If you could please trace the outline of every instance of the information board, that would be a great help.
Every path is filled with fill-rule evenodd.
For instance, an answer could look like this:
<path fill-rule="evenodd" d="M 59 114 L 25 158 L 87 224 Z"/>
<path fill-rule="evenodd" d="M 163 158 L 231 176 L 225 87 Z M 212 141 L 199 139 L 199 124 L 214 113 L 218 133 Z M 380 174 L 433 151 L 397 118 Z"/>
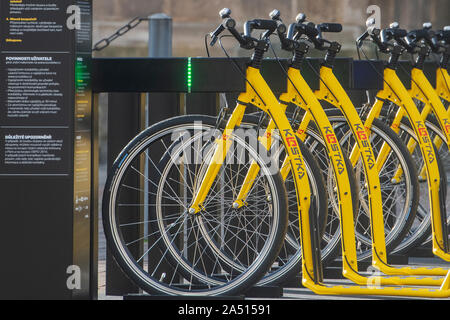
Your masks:
<path fill-rule="evenodd" d="M 40 254 L 40 259 L 48 259 L 42 263 L 51 269 L 41 270 L 41 277 L 33 277 L 30 291 L 34 292 L 40 284 L 47 283 L 47 291 L 60 298 L 89 297 L 90 280 L 91 172 L 91 99 L 92 0 L 1 0 L 0 8 L 0 193 L 7 196 L 7 203 L 0 204 L 2 215 L 8 213 L 9 225 L 4 227 L 0 220 L 0 232 L 2 239 L 11 236 L 11 224 L 18 227 L 23 238 L 18 248 L 5 248 L 7 254 L 18 256 L 19 250 L 25 252 L 28 240 Z M 29 267 L 41 262 L 29 261 L 29 256 L 25 255 L 15 263 Z M 3 291 L 12 292 L 8 285 L 8 279 L 4 279 L 0 292 L 0 297 L 5 297 Z M 5 274 L 1 270 L 13 270 L 14 266 L 0 267 L 0 278 Z M 29 280 L 26 275 L 23 280 L 14 279 L 15 285 L 22 288 L 17 282 Z M 28 202 L 16 205 L 25 198 Z M 51 241 L 55 243 L 45 247 Z"/>

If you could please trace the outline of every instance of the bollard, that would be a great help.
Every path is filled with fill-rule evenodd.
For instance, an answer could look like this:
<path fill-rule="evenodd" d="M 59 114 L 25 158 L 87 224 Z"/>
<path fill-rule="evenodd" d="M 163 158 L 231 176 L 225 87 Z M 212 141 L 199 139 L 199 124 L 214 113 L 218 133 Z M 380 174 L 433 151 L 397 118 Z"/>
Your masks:
<path fill-rule="evenodd" d="M 162 13 L 157 13 L 149 16 L 149 30 L 148 53 L 149 57 L 172 57 L 172 18 Z"/>

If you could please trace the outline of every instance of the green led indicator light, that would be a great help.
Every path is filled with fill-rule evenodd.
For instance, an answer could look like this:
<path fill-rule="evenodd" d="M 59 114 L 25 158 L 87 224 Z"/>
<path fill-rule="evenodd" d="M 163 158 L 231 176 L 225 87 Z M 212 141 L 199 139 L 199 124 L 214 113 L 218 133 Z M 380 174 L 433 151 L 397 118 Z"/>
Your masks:
<path fill-rule="evenodd" d="M 192 83 L 192 64 L 191 57 L 188 57 L 187 70 L 187 85 L 188 93 L 191 93 Z"/>

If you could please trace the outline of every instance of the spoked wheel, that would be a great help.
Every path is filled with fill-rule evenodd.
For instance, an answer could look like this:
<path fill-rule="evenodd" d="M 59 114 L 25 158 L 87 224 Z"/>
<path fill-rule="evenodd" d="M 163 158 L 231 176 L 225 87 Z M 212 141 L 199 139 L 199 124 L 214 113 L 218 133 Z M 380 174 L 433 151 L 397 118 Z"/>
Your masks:
<path fill-rule="evenodd" d="M 383 209 L 386 248 L 389 253 L 404 239 L 411 227 L 417 210 L 419 190 L 417 172 L 411 157 L 404 144 L 392 130 L 376 118 L 371 128 L 370 142 L 376 159 L 384 143 L 389 146 L 390 151 L 383 165 L 379 170 Z M 372 245 L 371 240 L 371 229 L 367 187 L 362 161 L 358 160 L 354 168 L 355 176 L 360 185 L 360 191 L 359 198 L 360 202 L 359 211 L 355 224 L 355 228 L 357 239 L 357 246 L 358 260 L 362 261 L 370 258 Z M 345 153 L 349 155 L 355 143 L 345 118 L 341 116 L 339 110 L 332 110 L 329 117 Z M 403 173 L 400 179 L 396 179 L 396 174 L 400 168 Z"/>
<path fill-rule="evenodd" d="M 233 135 L 227 138 L 233 140 L 233 145 L 213 184 L 200 213 L 190 214 L 188 209 L 205 174 L 207 163 L 213 152 L 213 139 L 223 138 L 221 131 L 214 130 L 216 118 L 204 116 L 182 116 L 163 121 L 149 128 L 139 135 L 124 149 L 115 162 L 105 188 L 103 207 L 103 220 L 106 237 L 114 257 L 124 272 L 144 291 L 173 295 L 228 295 L 240 293 L 257 282 L 269 269 L 276 257 L 284 239 L 287 225 L 287 201 L 285 187 L 278 171 L 271 168 L 270 155 L 261 156 L 258 143 L 255 138 L 251 141 Z M 251 162 L 256 161 L 260 170 L 249 191 L 244 206 L 237 208 L 233 205 Z"/>
<path fill-rule="evenodd" d="M 299 231 L 298 208 L 295 189 L 292 178 L 289 172 L 285 183 L 289 188 L 289 223 L 286 235 L 285 240 L 277 257 L 267 272 L 258 283 L 258 285 L 266 285 L 280 283 L 301 272 L 301 247 L 299 243 Z M 298 140 L 305 163 L 305 168 L 309 178 L 313 199 L 313 205 L 320 222 L 320 230 L 324 230 L 326 222 L 327 208 L 327 194 L 320 190 L 325 190 L 324 182 L 320 169 L 317 165 L 315 159 L 307 148 Z M 248 254 L 234 255 L 230 254 L 228 249 L 229 245 L 225 246 L 216 239 L 223 239 L 223 237 L 216 237 L 208 236 L 209 232 L 204 232 L 204 239 L 209 242 L 208 248 L 214 251 L 214 255 L 218 257 L 222 268 L 232 275 L 236 271 L 242 272 L 247 263 Z M 257 122 L 255 118 L 251 116 L 245 116 L 240 128 L 235 131 L 236 135 L 251 137 L 261 136 L 263 132 L 256 132 Z M 277 133 L 272 134 L 273 147 L 270 153 L 272 156 L 273 161 L 277 161 L 281 166 L 285 156 L 284 149 Z M 259 246 L 261 242 L 258 237 L 247 237 L 246 247 L 252 247 Z M 234 198 L 242 185 L 240 181 L 234 184 Z M 248 171 L 249 167 L 241 167 L 239 170 L 243 179 Z M 273 163 L 273 169 L 280 170 L 276 165 L 278 163 Z M 232 201 L 233 195 L 227 197 Z M 172 168 L 173 163 L 167 165 Z M 242 243 L 237 246 L 243 247 Z M 208 228 L 201 228 L 202 231 Z M 227 173 L 227 177 L 232 175 Z M 217 229 L 222 227 L 218 225 Z M 227 190 L 223 189 L 222 193 Z"/>

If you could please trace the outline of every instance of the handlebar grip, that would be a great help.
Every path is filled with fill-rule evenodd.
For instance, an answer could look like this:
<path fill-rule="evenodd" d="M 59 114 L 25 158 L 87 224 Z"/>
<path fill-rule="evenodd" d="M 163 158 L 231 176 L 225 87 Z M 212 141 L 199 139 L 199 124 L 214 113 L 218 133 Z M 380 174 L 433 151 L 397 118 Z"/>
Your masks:
<path fill-rule="evenodd" d="M 317 26 L 322 32 L 331 32 L 338 33 L 342 31 L 342 24 L 336 23 L 323 23 Z"/>
<path fill-rule="evenodd" d="M 361 47 L 362 46 L 362 42 L 369 36 L 369 32 L 367 31 L 365 31 L 362 35 L 357 38 L 356 42 L 358 47 Z"/>
<path fill-rule="evenodd" d="M 234 28 L 235 24 L 236 24 L 234 20 L 230 18 L 231 10 L 227 8 L 223 8 L 219 13 L 219 16 L 224 20 L 222 24 L 220 25 L 212 32 L 210 34 L 211 39 L 210 46 L 214 46 L 214 45 L 218 39 L 218 37 L 225 29 L 230 28 Z"/>
<path fill-rule="evenodd" d="M 258 19 L 254 19 L 256 20 L 251 20 L 246 22 L 244 25 L 244 35 L 248 37 L 252 36 L 251 35 L 251 32 L 256 29 L 259 30 L 266 30 L 272 33 L 277 29 L 278 25 L 276 21 L 272 20 Z"/>
<path fill-rule="evenodd" d="M 211 47 L 214 46 L 218 39 L 219 34 L 225 30 L 225 28 L 222 23 L 221 25 L 220 24 L 216 29 L 216 30 L 210 33 L 211 40 L 210 45 Z"/>
<path fill-rule="evenodd" d="M 221 25 L 218 26 L 214 31 L 210 33 L 211 38 L 215 38 L 216 37 L 222 32 L 226 29 L 225 28 L 222 23 Z"/>
<path fill-rule="evenodd" d="M 411 31 L 407 34 L 408 38 L 413 38 L 414 41 L 420 41 L 420 40 L 428 38 L 429 34 L 429 30 L 423 29 L 418 29 L 420 30 L 415 30 Z"/>

